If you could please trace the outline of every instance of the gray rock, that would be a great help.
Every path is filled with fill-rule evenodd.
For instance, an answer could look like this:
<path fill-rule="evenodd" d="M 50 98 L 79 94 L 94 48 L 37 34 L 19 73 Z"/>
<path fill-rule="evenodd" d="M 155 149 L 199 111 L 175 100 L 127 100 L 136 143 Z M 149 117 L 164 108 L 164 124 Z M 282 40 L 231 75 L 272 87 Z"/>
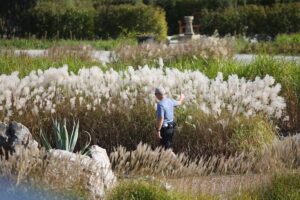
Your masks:
<path fill-rule="evenodd" d="M 21 146 L 22 147 L 29 148 L 38 149 L 38 144 L 33 138 L 30 132 L 25 126 L 21 124 L 16 122 L 11 122 L 8 126 L 4 123 L 0 122 L 0 148 L 3 148 L 5 151 L 17 153 Z"/>
<path fill-rule="evenodd" d="M 93 158 L 83 155 L 65 151 L 63 150 L 57 150 L 53 149 L 49 151 L 49 155 L 48 158 L 50 162 L 58 159 L 67 160 L 71 163 L 75 164 L 69 167 L 76 166 L 75 163 L 79 163 L 82 168 L 86 171 L 87 178 L 88 182 L 82 183 L 87 185 L 91 195 L 90 196 L 94 199 L 99 199 L 97 198 L 103 199 L 105 196 L 105 191 L 112 188 L 116 182 L 116 178 L 112 171 L 110 167 L 110 162 L 106 153 L 106 150 L 99 147 L 95 148 L 94 147 L 91 149 Z M 99 151 L 97 150 L 102 149 Z"/>
<path fill-rule="evenodd" d="M 107 184 L 108 189 L 109 188 L 113 187 L 116 182 L 116 177 L 113 173 L 111 169 L 111 166 L 109 158 L 107 154 L 106 150 L 96 145 L 94 145 L 90 147 L 90 154 L 91 158 L 95 160 L 98 164 L 101 169 L 103 170 L 105 175 L 104 180 Z"/>

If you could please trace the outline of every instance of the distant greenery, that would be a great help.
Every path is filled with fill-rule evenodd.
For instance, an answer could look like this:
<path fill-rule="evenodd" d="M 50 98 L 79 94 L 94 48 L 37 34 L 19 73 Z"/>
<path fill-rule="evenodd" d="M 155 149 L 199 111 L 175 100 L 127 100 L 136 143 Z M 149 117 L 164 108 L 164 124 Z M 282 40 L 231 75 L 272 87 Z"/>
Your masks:
<path fill-rule="evenodd" d="M 297 17 L 298 12 L 295 5 L 289 6 L 289 4 L 300 2 L 300 0 L 213 0 L 215 1 L 207 0 L 67 0 L 63 1 L 57 0 L 10 0 L 1 3 L 0 12 L 0 36 L 3 35 L 10 37 L 17 36 L 24 36 L 30 26 L 30 21 L 35 18 L 40 19 L 36 16 L 30 20 L 25 19 L 30 15 L 38 14 L 38 12 L 32 13 L 32 9 L 41 5 L 46 5 L 45 9 L 48 13 L 57 13 L 58 10 L 68 10 L 67 14 L 63 15 L 63 19 L 59 20 L 62 26 L 71 27 L 75 30 L 87 31 L 86 37 L 91 35 L 90 29 L 94 26 L 91 22 L 92 11 L 101 7 L 109 8 L 113 5 L 116 6 L 127 4 L 137 6 L 147 5 L 153 7 L 160 7 L 165 12 L 168 25 L 168 34 L 178 34 L 178 26 L 177 21 L 183 19 L 183 16 L 194 15 L 196 24 L 201 24 L 201 32 L 211 34 L 215 29 L 219 29 L 220 33 L 224 34 L 245 31 L 236 25 L 259 27 L 252 22 L 259 23 L 264 22 L 265 15 L 261 15 L 260 9 L 270 10 L 271 14 L 267 14 L 269 24 L 269 28 L 263 27 L 272 34 L 291 32 L 290 29 L 297 29 L 297 23 L 291 26 L 290 22 L 293 18 L 295 22 L 300 21 Z M 253 12 L 246 20 L 250 19 L 250 24 L 240 23 L 234 23 L 240 18 L 235 16 L 237 10 L 242 16 L 249 12 L 240 11 L 246 6 L 247 8 L 258 7 L 258 13 Z M 52 15 L 45 15 L 45 18 L 52 17 L 51 23 L 47 23 L 37 28 L 40 30 L 30 31 L 33 32 L 41 31 L 45 34 L 44 28 L 54 23 Z M 67 34 L 68 37 L 74 37 L 74 30 L 71 35 L 68 28 L 66 29 L 60 29 L 61 35 Z M 71 21 L 77 21 L 79 26 L 72 25 Z M 85 35 L 81 33 L 77 38 L 81 38 Z M 202 10 L 210 10 L 208 15 L 205 11 Z M 143 16 L 138 19 L 143 21 Z M 255 29 L 256 33 L 262 33 Z M 256 21 L 252 17 L 260 20 Z M 95 28 L 101 28 L 96 25 Z M 81 29 L 85 26 L 85 30 Z M 147 20 L 144 22 L 147 24 Z M 51 33 L 48 31 L 48 35 Z M 277 6 L 273 5 L 280 4 Z M 37 25 L 37 23 L 32 24 Z M 66 31 L 66 33 L 61 32 Z"/>
<path fill-rule="evenodd" d="M 25 35 L 34 35 L 39 38 L 87 39 L 97 39 L 99 38 L 106 39 L 111 37 L 116 38 L 133 33 L 140 34 L 146 34 L 156 36 L 156 39 L 161 40 L 165 39 L 167 32 L 167 25 L 164 10 L 160 8 L 143 5 L 128 5 L 104 6 L 100 6 L 96 8 L 89 6 L 83 6 L 81 7 L 79 2 L 77 6 L 72 4 L 60 3 L 62 2 L 51 0 L 53 1 L 42 1 L 28 11 L 23 20 L 20 26 Z M 82 9 L 78 9 L 79 6 Z"/>
<path fill-rule="evenodd" d="M 202 15 L 200 22 L 201 28 L 202 33 L 207 34 L 213 34 L 217 29 L 220 35 L 224 35 L 229 34 L 233 35 L 240 34 L 245 34 L 248 36 L 253 36 L 257 34 L 268 36 L 274 38 L 277 34 L 288 33 L 295 33 L 300 32 L 300 15 L 299 17 L 300 9 L 300 3 L 295 3 L 291 4 L 276 4 L 272 6 L 268 7 L 251 5 L 247 6 L 240 6 L 236 8 L 220 9 L 215 11 L 207 10 L 203 10 Z"/>
<path fill-rule="evenodd" d="M 18 70 L 20 76 L 22 77 L 29 74 L 33 70 L 39 70 L 37 69 L 45 70 L 51 67 L 57 67 L 55 68 L 61 67 L 65 64 L 67 64 L 70 70 L 76 72 L 81 68 L 84 67 L 88 68 L 94 66 L 101 66 L 102 64 L 96 61 L 92 61 L 91 59 L 84 59 L 77 56 L 67 55 L 63 56 L 45 57 L 32 57 L 24 55 L 15 56 L 10 53 L 5 54 L 0 54 L 0 74 L 8 74 Z"/>
<path fill-rule="evenodd" d="M 248 53 L 255 54 L 262 53 L 276 55 L 280 54 L 285 55 L 300 55 L 300 33 L 295 34 L 287 35 L 289 34 L 283 34 L 277 35 L 274 41 L 265 42 L 251 43 L 243 39 L 237 39 L 237 52 L 242 53 Z"/>
<path fill-rule="evenodd" d="M 167 32 L 167 24 L 164 10 L 160 8 L 142 5 L 133 6 L 129 5 L 120 5 L 118 6 L 111 6 L 107 7 L 103 6 L 96 9 L 95 28 L 97 33 L 101 38 L 105 38 L 110 37 L 115 38 L 119 37 L 123 35 L 133 34 L 138 35 L 151 35 L 156 37 L 154 38 L 160 41 L 166 40 Z"/>
<path fill-rule="evenodd" d="M 137 44 L 137 42 L 136 38 L 132 37 L 121 37 L 116 39 L 100 40 L 59 40 L 41 39 L 43 40 L 33 38 L 23 39 L 0 39 L 0 49 L 47 49 L 55 46 L 76 45 L 91 45 L 94 49 L 99 50 L 112 50 L 121 45 L 133 45 Z"/>

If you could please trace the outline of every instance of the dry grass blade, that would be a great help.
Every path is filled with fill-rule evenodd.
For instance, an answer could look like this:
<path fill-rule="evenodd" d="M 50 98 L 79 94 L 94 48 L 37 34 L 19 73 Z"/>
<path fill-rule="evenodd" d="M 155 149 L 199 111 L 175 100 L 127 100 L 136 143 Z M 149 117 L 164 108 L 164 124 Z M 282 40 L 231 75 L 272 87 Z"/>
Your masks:
<path fill-rule="evenodd" d="M 112 165 L 115 172 L 120 176 L 154 175 L 172 177 L 181 177 L 220 174 L 236 174 L 259 173 L 275 172 L 284 169 L 296 169 L 300 167 L 300 142 L 295 138 L 291 137 L 284 140 L 277 140 L 274 144 L 266 146 L 262 152 L 258 153 L 254 152 L 246 153 L 242 152 L 230 156 L 218 155 L 208 156 L 203 156 L 198 159 L 193 161 L 183 154 L 175 156 L 172 151 L 159 148 L 152 150 L 151 147 L 145 144 L 139 144 L 136 150 L 129 152 L 123 146 L 116 149 L 111 154 Z"/>

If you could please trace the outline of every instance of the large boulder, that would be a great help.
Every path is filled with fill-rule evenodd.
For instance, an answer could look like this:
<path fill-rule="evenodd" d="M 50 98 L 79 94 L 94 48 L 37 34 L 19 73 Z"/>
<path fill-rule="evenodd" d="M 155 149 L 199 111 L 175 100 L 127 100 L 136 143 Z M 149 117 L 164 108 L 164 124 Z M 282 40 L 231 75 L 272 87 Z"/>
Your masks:
<path fill-rule="evenodd" d="M 7 152 L 14 153 L 18 153 L 18 150 L 24 148 L 29 148 L 37 150 L 38 148 L 38 144 L 33 138 L 30 132 L 25 126 L 21 124 L 16 122 L 12 122 L 8 125 L 4 123 L 0 122 L 0 148 L 2 148 Z M 1 150 L 0 153 L 1 155 Z"/>
<path fill-rule="evenodd" d="M 94 145 L 90 147 L 90 154 L 91 158 L 95 160 L 102 169 L 105 175 L 104 180 L 107 184 L 108 188 L 113 187 L 116 181 L 116 178 L 112 170 L 111 169 L 111 164 L 108 156 L 106 150 L 96 145 Z"/>
<path fill-rule="evenodd" d="M 86 182 L 82 182 L 90 192 L 91 199 L 103 199 L 105 195 L 105 191 L 110 189 L 114 186 L 116 182 L 116 178 L 111 169 L 110 162 L 106 153 L 106 150 L 99 147 L 92 147 L 91 152 L 92 158 L 84 155 L 78 154 L 73 153 L 62 150 L 57 150 L 53 149 L 49 151 L 49 155 L 47 156 L 50 162 L 48 163 L 56 163 L 57 159 L 64 160 L 64 161 L 68 160 L 71 164 L 69 167 L 71 171 L 75 171 L 78 167 L 78 163 L 80 163 L 80 168 L 85 170 L 85 174 L 82 176 L 86 176 Z M 57 170 L 64 170 L 56 168 L 54 172 L 49 172 L 50 174 L 57 173 L 61 173 Z M 53 169 L 51 166 L 49 169 Z M 71 169 L 74 168 L 74 170 Z"/>
<path fill-rule="evenodd" d="M 91 199 L 103 199 L 105 195 L 105 191 L 110 189 L 116 184 L 116 178 L 111 169 L 110 161 L 105 149 L 103 149 L 97 146 L 92 146 L 90 150 L 91 154 L 91 157 L 62 150 L 53 149 L 47 152 L 39 150 L 38 145 L 27 128 L 23 125 L 14 121 L 8 125 L 4 123 L 0 122 L 0 155 L 4 153 L 1 149 L 5 150 L 7 159 L 10 152 L 15 154 L 13 155 L 22 157 L 23 153 L 27 150 L 35 155 L 43 154 L 41 162 L 45 162 L 43 173 L 46 179 L 53 180 L 57 179 L 57 177 L 61 177 L 61 184 L 65 184 L 66 186 L 72 185 L 72 183 L 80 182 L 81 186 L 87 190 Z M 50 186 L 51 182 L 49 182 Z"/>

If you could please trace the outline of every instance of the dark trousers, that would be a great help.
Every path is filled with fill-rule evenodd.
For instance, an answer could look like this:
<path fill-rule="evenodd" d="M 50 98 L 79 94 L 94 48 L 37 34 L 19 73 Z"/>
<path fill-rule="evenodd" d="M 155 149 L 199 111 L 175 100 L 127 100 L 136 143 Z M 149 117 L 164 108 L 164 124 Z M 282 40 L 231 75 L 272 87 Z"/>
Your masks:
<path fill-rule="evenodd" d="M 168 127 L 163 127 L 160 132 L 161 134 L 162 139 L 160 141 L 161 145 L 166 149 L 168 149 L 172 147 L 172 140 L 174 133 L 175 129 L 175 125 L 174 123 L 170 123 L 169 125 L 168 123 Z"/>

